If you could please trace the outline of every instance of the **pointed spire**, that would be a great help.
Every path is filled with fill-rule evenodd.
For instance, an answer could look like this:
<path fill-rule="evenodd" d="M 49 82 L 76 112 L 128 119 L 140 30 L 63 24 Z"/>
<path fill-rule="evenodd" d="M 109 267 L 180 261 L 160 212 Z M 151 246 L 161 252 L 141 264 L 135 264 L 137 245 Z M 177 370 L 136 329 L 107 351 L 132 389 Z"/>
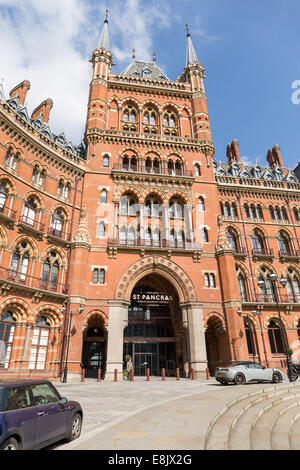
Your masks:
<path fill-rule="evenodd" d="M 104 21 L 104 25 L 103 28 L 98 44 L 97 48 L 98 50 L 103 49 L 110 51 L 110 45 L 108 27 L 108 16 L 109 12 L 110 11 L 106 10 L 106 17 Z"/>
<path fill-rule="evenodd" d="M 134 61 L 136 57 L 135 53 L 135 49 L 133 46 L 132 53 L 132 60 Z"/>
<path fill-rule="evenodd" d="M 193 45 L 189 31 L 189 26 L 187 23 L 186 27 L 187 35 L 187 47 L 186 62 L 186 66 L 191 63 L 199 63 L 199 61 Z"/>

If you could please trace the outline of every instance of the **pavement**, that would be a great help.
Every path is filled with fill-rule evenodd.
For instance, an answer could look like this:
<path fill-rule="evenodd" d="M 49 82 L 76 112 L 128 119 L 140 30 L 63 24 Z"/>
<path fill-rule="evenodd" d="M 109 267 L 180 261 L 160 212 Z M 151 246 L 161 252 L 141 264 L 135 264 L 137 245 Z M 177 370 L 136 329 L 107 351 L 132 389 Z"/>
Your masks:
<path fill-rule="evenodd" d="M 86 381 L 82 383 L 55 384 L 62 396 L 79 401 L 83 409 L 84 415 L 82 433 L 79 439 L 70 443 L 61 442 L 51 448 L 57 450 L 164 450 L 245 449 L 260 448 L 256 441 L 250 438 L 254 422 L 259 432 L 260 421 L 265 415 L 265 408 L 269 411 L 267 429 L 277 432 L 277 441 L 270 437 L 262 447 L 270 448 L 269 441 L 280 442 L 278 434 L 284 427 L 282 423 L 277 424 L 278 416 L 283 420 L 285 409 L 290 410 L 289 421 L 284 424 L 289 430 L 292 422 L 295 429 L 293 436 L 289 438 L 289 443 L 293 440 L 295 449 L 300 449 L 300 444 L 297 440 L 297 433 L 300 429 L 300 381 L 291 384 L 286 380 L 280 384 L 250 384 L 239 386 L 232 385 L 222 386 L 213 378 L 209 380 L 168 379 L 164 382 L 159 378 L 151 378 L 151 382 L 146 382 L 144 378 L 135 378 L 135 381 L 105 382 Z M 263 428 L 263 438 L 267 430 Z M 278 412 L 277 406 L 282 406 Z M 273 413 L 270 419 L 270 409 Z"/>

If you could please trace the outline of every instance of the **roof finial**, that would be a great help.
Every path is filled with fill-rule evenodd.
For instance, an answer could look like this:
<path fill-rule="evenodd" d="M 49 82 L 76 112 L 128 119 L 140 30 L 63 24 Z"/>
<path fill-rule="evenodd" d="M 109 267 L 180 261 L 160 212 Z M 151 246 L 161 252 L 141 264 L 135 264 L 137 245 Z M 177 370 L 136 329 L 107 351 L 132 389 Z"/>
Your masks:
<path fill-rule="evenodd" d="M 190 25 L 186 24 L 187 37 L 191 36 L 190 35 L 189 30 L 189 26 Z"/>
<path fill-rule="evenodd" d="M 106 9 L 105 21 L 103 22 L 108 23 L 108 19 L 109 11 L 110 10 Z"/>
<path fill-rule="evenodd" d="M 132 58 L 134 61 L 136 56 L 135 55 L 135 47 L 133 47 L 132 52 Z"/>
<path fill-rule="evenodd" d="M 156 63 L 156 52 L 154 48 L 153 51 L 153 63 Z"/>

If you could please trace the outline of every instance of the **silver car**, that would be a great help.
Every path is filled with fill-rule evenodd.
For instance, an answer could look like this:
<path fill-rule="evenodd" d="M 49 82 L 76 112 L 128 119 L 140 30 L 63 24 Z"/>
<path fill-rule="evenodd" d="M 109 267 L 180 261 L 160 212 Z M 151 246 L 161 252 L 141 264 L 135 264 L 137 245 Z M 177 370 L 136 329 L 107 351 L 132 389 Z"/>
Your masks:
<path fill-rule="evenodd" d="M 240 385 L 249 382 L 270 382 L 277 383 L 282 382 L 284 378 L 283 374 L 280 370 L 272 368 L 267 368 L 256 362 L 245 361 L 239 363 L 234 366 L 228 367 L 222 367 L 216 368 L 215 373 L 215 377 L 217 381 L 224 385 L 226 385 L 231 382 L 235 383 L 236 385 Z"/>

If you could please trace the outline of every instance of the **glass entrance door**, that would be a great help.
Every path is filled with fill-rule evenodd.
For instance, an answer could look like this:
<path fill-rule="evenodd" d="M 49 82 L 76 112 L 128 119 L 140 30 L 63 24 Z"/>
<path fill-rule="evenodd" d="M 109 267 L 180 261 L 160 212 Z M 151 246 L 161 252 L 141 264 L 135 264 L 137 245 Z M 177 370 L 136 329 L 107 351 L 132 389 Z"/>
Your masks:
<path fill-rule="evenodd" d="M 140 376 L 146 376 L 148 367 L 150 370 L 150 375 L 152 375 L 152 354 L 148 354 L 136 353 L 134 356 L 134 367 L 135 375 Z"/>
<path fill-rule="evenodd" d="M 86 371 L 86 377 L 95 378 L 97 377 L 99 367 L 102 371 L 102 377 L 103 375 L 103 368 L 105 364 L 104 359 L 104 342 L 90 342 L 86 341 L 84 345 L 83 365 Z"/>

